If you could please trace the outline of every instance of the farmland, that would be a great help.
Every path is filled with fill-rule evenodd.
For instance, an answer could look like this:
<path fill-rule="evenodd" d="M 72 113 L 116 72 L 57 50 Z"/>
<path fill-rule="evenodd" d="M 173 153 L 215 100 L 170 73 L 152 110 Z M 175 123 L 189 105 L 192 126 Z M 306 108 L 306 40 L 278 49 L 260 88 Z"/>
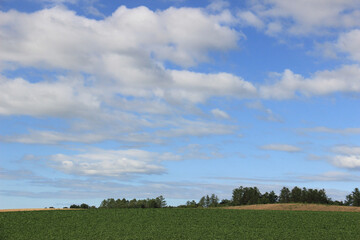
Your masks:
<path fill-rule="evenodd" d="M 14 239 L 18 240 L 25 239 L 357 239 L 360 233 L 360 214 L 351 212 L 320 212 L 298 211 L 273 211 L 251 210 L 207 209 L 178 209 L 165 208 L 161 209 L 101 209 L 70 211 L 62 211 L 58 210 L 48 211 L 6 212 L 0 213 L 0 239 Z"/>

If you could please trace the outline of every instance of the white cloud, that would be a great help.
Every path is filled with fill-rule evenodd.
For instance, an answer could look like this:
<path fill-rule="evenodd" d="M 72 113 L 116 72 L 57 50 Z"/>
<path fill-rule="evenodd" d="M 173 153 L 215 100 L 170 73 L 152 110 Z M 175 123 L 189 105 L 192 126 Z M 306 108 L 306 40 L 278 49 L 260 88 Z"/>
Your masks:
<path fill-rule="evenodd" d="M 267 144 L 269 145 L 265 145 L 261 146 L 261 149 L 266 150 L 280 151 L 287 152 L 300 152 L 301 150 L 301 149 L 297 147 L 292 145 L 282 144 Z"/>
<path fill-rule="evenodd" d="M 318 52 L 324 56 L 328 58 L 339 59 L 343 58 L 344 56 L 350 60 L 360 63 L 360 49 L 359 44 L 357 44 L 360 40 L 360 32 L 359 28 L 349 31 L 340 33 L 336 41 L 330 41 L 322 43 L 316 43 L 315 48 L 316 46 L 316 52 Z"/>
<path fill-rule="evenodd" d="M 89 176 L 123 177 L 124 176 L 134 174 L 161 174 L 165 172 L 165 168 L 161 164 L 162 161 L 168 161 L 181 160 L 180 156 L 177 156 L 170 153 L 157 153 L 134 149 L 124 150 L 106 150 L 98 149 L 83 154 L 71 155 L 57 154 L 50 157 L 50 166 L 65 173 L 70 174 Z"/>
<path fill-rule="evenodd" d="M 27 143 L 56 144 L 63 142 L 77 142 L 92 143 L 106 140 L 142 142 L 158 142 L 167 137 L 188 136 L 201 136 L 216 134 L 228 134 L 234 132 L 234 126 L 227 126 L 204 121 L 185 121 L 180 114 L 203 114 L 196 104 L 205 103 L 210 97 L 228 97 L 243 98 L 255 96 L 257 91 L 253 85 L 240 77 L 226 73 L 201 73 L 185 70 L 171 70 L 165 68 L 163 61 L 170 61 L 183 67 L 194 66 L 200 62 L 208 60 L 208 52 L 225 51 L 236 48 L 241 34 L 231 27 L 235 20 L 229 11 L 218 8 L 215 12 L 199 8 L 171 8 L 164 10 L 153 11 L 145 7 L 129 9 L 124 6 L 120 7 L 110 16 L 102 20 L 96 20 L 77 15 L 63 6 L 57 6 L 32 13 L 21 13 L 16 11 L 0 12 L 0 33 L 2 40 L 0 47 L 0 64 L 3 69 L 10 68 L 21 71 L 23 67 L 35 68 L 40 71 L 45 69 L 52 72 L 42 79 L 14 79 L 0 78 L 0 115 L 26 115 L 38 117 L 62 117 L 68 127 L 60 130 L 30 129 L 24 134 L 1 136 L 1 141 Z M 149 138 L 148 130 L 154 132 L 154 138 Z M 63 77 L 55 76 L 58 72 L 65 73 Z M 87 77 L 77 78 L 71 75 L 83 75 Z"/>
<path fill-rule="evenodd" d="M 317 72 L 310 78 L 305 78 L 298 74 L 294 74 L 291 70 L 287 69 L 280 75 L 281 79 L 272 84 L 260 86 L 260 95 L 264 98 L 285 99 L 297 97 L 297 93 L 300 93 L 306 96 L 323 95 L 339 92 L 360 92 L 360 65 L 346 65 L 331 71 L 326 70 Z"/>
<path fill-rule="evenodd" d="M 0 76 L 0 115 L 21 115 L 66 117 L 83 116 L 87 115 L 87 111 L 97 111 L 100 107 L 100 102 L 98 98 L 87 91 L 83 89 L 82 83 L 76 79 L 65 79 L 55 82 L 43 82 L 31 83 L 21 78 L 9 79 Z"/>
<path fill-rule="evenodd" d="M 211 112 L 215 117 L 220 118 L 229 119 L 230 117 L 227 113 L 217 108 L 216 109 L 212 109 Z"/>
<path fill-rule="evenodd" d="M 334 157 L 333 156 L 332 162 L 335 166 L 343 168 L 352 169 L 360 169 L 360 155 L 338 155 Z"/>
<path fill-rule="evenodd" d="M 185 66 L 192 66 L 207 59 L 207 50 L 228 50 L 236 47 L 239 34 L 226 25 L 233 21 L 231 15 L 227 12 L 222 12 L 215 14 L 208 14 L 205 10 L 192 8 L 170 8 L 166 10 L 154 12 L 145 7 L 140 7 L 129 9 L 123 6 L 118 8 L 111 16 L 101 21 L 90 19 L 77 15 L 73 12 L 58 6 L 53 8 L 43 10 L 29 14 L 12 11 L 0 13 L 0 31 L 2 39 L 0 60 L 15 62 L 26 66 L 49 67 L 80 70 L 89 72 L 102 69 L 103 59 L 112 54 L 122 58 L 128 58 L 141 63 L 144 56 L 136 56 L 136 52 L 140 50 L 147 55 L 147 60 L 153 53 L 158 59 L 170 60 L 177 64 Z"/>
<path fill-rule="evenodd" d="M 174 82 L 174 89 L 172 89 L 170 93 L 172 98 L 179 99 L 185 99 L 192 102 L 203 102 L 211 96 L 231 96 L 239 98 L 243 98 L 254 97 L 257 91 L 255 87 L 250 83 L 238 77 L 228 73 L 208 74 L 199 73 L 187 71 L 180 71 L 174 70 L 170 72 L 170 73 Z"/>
<path fill-rule="evenodd" d="M 338 39 L 337 44 L 336 42 L 335 46 L 339 51 L 344 52 L 348 54 L 349 58 L 355 61 L 360 62 L 360 47 L 358 43 L 360 42 L 360 29 L 356 29 L 349 32 L 341 34 Z"/>
<path fill-rule="evenodd" d="M 310 2 L 307 0 L 287 1 L 283 0 L 258 0 L 256 1 L 248 1 L 250 4 L 250 8 L 255 16 L 267 24 L 267 33 L 272 35 L 278 33 L 285 32 L 296 35 L 303 34 L 319 34 L 330 31 L 332 28 L 347 29 L 360 26 L 360 24 L 358 20 L 360 16 L 360 3 L 356 0 L 313 0 Z"/>
<path fill-rule="evenodd" d="M 354 146 L 340 145 L 342 146 L 336 146 L 332 148 L 332 152 L 333 151 L 338 154 L 331 159 L 332 164 L 336 166 L 341 168 L 354 169 L 360 169 L 360 147 Z"/>
<path fill-rule="evenodd" d="M 28 67 L 34 67 L 38 69 L 60 70 L 67 70 L 89 74 L 94 79 L 86 90 L 91 89 L 92 96 L 79 90 L 79 96 L 95 97 L 97 101 L 105 101 L 111 102 L 111 97 L 117 94 L 154 100 L 154 98 L 177 102 L 202 103 L 212 96 L 233 96 L 241 98 L 255 95 L 256 89 L 252 84 L 236 76 L 225 73 L 208 74 L 177 70 L 169 70 L 164 67 L 162 61 L 171 61 L 184 67 L 193 66 L 202 61 L 208 61 L 208 51 L 224 51 L 237 48 L 237 42 L 241 34 L 230 27 L 234 20 L 229 11 L 222 11 L 215 13 L 208 13 L 206 9 L 194 8 L 172 8 L 162 11 L 152 11 L 145 7 L 129 9 L 123 6 L 118 8 L 112 15 L 100 21 L 78 15 L 60 6 L 28 14 L 14 11 L 0 12 L 0 33 L 2 40 L 0 47 L 0 62 L 3 68 L 9 64 L 15 68 Z M 23 83 L 27 88 L 40 86 L 46 83 L 31 84 Z M 64 93 L 72 90 L 60 88 L 56 91 Z M 26 110 L 22 114 L 30 114 Z"/>

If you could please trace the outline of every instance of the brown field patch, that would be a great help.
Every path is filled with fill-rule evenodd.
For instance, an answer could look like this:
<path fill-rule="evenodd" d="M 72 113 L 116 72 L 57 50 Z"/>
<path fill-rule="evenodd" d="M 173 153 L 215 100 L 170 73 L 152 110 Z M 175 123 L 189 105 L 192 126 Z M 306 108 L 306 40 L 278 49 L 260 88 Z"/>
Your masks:
<path fill-rule="evenodd" d="M 64 208 L 66 209 L 62 208 L 28 208 L 24 209 L 0 209 L 0 212 L 11 212 L 28 211 L 45 211 L 62 210 L 80 210 L 78 209 L 73 209 L 75 208 L 69 209 L 71 208 Z"/>
<path fill-rule="evenodd" d="M 360 207 L 346 206 L 327 205 L 317 204 L 310 204 L 288 203 L 286 204 L 267 204 L 249 205 L 237 206 L 223 207 L 226 209 L 252 210 L 273 210 L 294 211 L 329 211 L 350 212 L 360 212 Z"/>

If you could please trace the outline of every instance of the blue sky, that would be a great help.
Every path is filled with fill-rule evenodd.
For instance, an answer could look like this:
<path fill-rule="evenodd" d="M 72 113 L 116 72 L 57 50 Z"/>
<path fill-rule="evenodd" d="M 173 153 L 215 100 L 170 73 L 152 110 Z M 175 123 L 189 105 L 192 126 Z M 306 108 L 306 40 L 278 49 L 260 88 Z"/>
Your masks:
<path fill-rule="evenodd" d="M 276 0 L 212 1 L 162 0 L 150 1 L 47 0 L 26 1 L 3 0 L 0 6 L 0 208 L 61 207 L 84 202 L 98 206 L 104 198 L 145 198 L 163 195 L 172 206 L 213 193 L 222 198 L 231 198 L 231 191 L 238 186 L 258 186 L 262 192 L 274 190 L 278 193 L 283 186 L 291 187 L 324 188 L 333 199 L 341 200 L 357 186 L 360 179 L 360 113 L 359 109 L 360 77 L 360 3 L 356 0 L 315 0 L 310 3 L 306 0 L 292 1 Z"/>

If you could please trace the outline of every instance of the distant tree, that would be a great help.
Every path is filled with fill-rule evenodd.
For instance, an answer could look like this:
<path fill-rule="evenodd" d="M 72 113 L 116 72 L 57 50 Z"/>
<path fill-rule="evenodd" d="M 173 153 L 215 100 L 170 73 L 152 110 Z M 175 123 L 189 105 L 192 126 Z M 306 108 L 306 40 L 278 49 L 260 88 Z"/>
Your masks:
<path fill-rule="evenodd" d="M 243 205 L 256 204 L 261 202 L 261 194 L 258 188 L 256 187 L 245 187 L 240 186 L 240 187 L 233 190 L 232 201 L 234 206 L 235 205 Z"/>
<path fill-rule="evenodd" d="M 308 202 L 309 198 L 308 194 L 309 196 L 308 190 L 304 187 L 302 190 L 301 198 L 301 202 L 306 203 Z"/>
<path fill-rule="evenodd" d="M 346 196 L 345 205 L 350 206 L 360 206 L 360 192 L 358 188 L 355 188 L 353 192 L 350 194 Z"/>
<path fill-rule="evenodd" d="M 290 195 L 290 202 L 299 203 L 300 203 L 302 199 L 301 198 L 302 194 L 302 190 L 296 186 L 291 190 Z"/>
<path fill-rule="evenodd" d="M 117 205 L 115 200 L 114 198 L 110 198 L 108 199 L 103 201 L 101 205 L 101 206 L 104 205 L 103 207 L 108 208 L 116 208 L 116 204 Z"/>
<path fill-rule="evenodd" d="M 99 207 L 100 208 L 107 208 L 108 203 L 107 200 L 104 199 L 101 203 Z"/>
<path fill-rule="evenodd" d="M 232 197 L 232 201 L 233 205 L 243 205 L 242 198 L 243 200 L 244 192 L 244 188 L 241 186 L 238 188 L 233 189 Z"/>
<path fill-rule="evenodd" d="M 353 196 L 354 195 L 350 194 L 346 196 L 346 199 L 344 203 L 345 206 L 349 206 L 353 205 Z"/>
<path fill-rule="evenodd" d="M 206 207 L 205 202 L 205 197 L 204 196 L 199 200 L 198 205 L 200 207 Z"/>
<path fill-rule="evenodd" d="M 214 194 L 213 193 L 210 197 L 210 205 L 208 206 L 213 207 L 217 207 L 219 204 L 219 198 Z"/>
<path fill-rule="evenodd" d="M 167 204 L 166 203 L 165 198 L 161 195 L 155 199 L 156 203 L 158 208 L 161 208 L 166 207 Z"/>
<path fill-rule="evenodd" d="M 154 199 L 147 199 L 146 202 L 145 207 L 148 208 L 159 208 L 160 206 L 158 205 L 156 200 Z"/>
<path fill-rule="evenodd" d="M 195 200 L 191 200 L 193 201 L 187 201 L 186 203 L 186 207 L 190 208 L 194 208 L 198 207 L 198 205 Z"/>
<path fill-rule="evenodd" d="M 266 192 L 265 193 L 261 195 L 260 202 L 262 204 L 266 204 L 270 203 L 269 194 L 270 193 Z"/>
<path fill-rule="evenodd" d="M 277 202 L 278 201 L 278 197 L 274 191 L 271 191 L 269 194 L 269 203 L 271 203 L 272 204 Z"/>
<path fill-rule="evenodd" d="M 85 209 L 89 209 L 89 205 L 88 205 L 84 203 L 83 202 L 80 206 L 80 208 Z"/>
<path fill-rule="evenodd" d="M 326 194 L 325 189 L 321 189 L 318 191 L 318 195 L 319 203 L 324 204 L 328 204 L 332 201 Z"/>
<path fill-rule="evenodd" d="M 231 206 L 232 205 L 232 201 L 227 199 L 222 199 L 219 204 L 219 206 Z"/>
<path fill-rule="evenodd" d="M 289 203 L 290 201 L 290 191 L 287 187 L 283 187 L 281 190 L 279 198 L 279 202 L 282 203 Z"/>
<path fill-rule="evenodd" d="M 137 201 L 135 198 L 129 201 L 129 208 L 136 208 L 137 206 Z"/>
<path fill-rule="evenodd" d="M 211 201 L 209 195 L 206 195 L 205 200 L 205 207 L 209 207 L 211 203 Z"/>
<path fill-rule="evenodd" d="M 358 188 L 355 188 L 353 192 L 352 191 L 353 197 L 353 206 L 360 206 L 360 192 Z"/>
<path fill-rule="evenodd" d="M 72 208 L 80 208 L 80 206 L 75 204 L 73 204 L 69 207 Z"/>

